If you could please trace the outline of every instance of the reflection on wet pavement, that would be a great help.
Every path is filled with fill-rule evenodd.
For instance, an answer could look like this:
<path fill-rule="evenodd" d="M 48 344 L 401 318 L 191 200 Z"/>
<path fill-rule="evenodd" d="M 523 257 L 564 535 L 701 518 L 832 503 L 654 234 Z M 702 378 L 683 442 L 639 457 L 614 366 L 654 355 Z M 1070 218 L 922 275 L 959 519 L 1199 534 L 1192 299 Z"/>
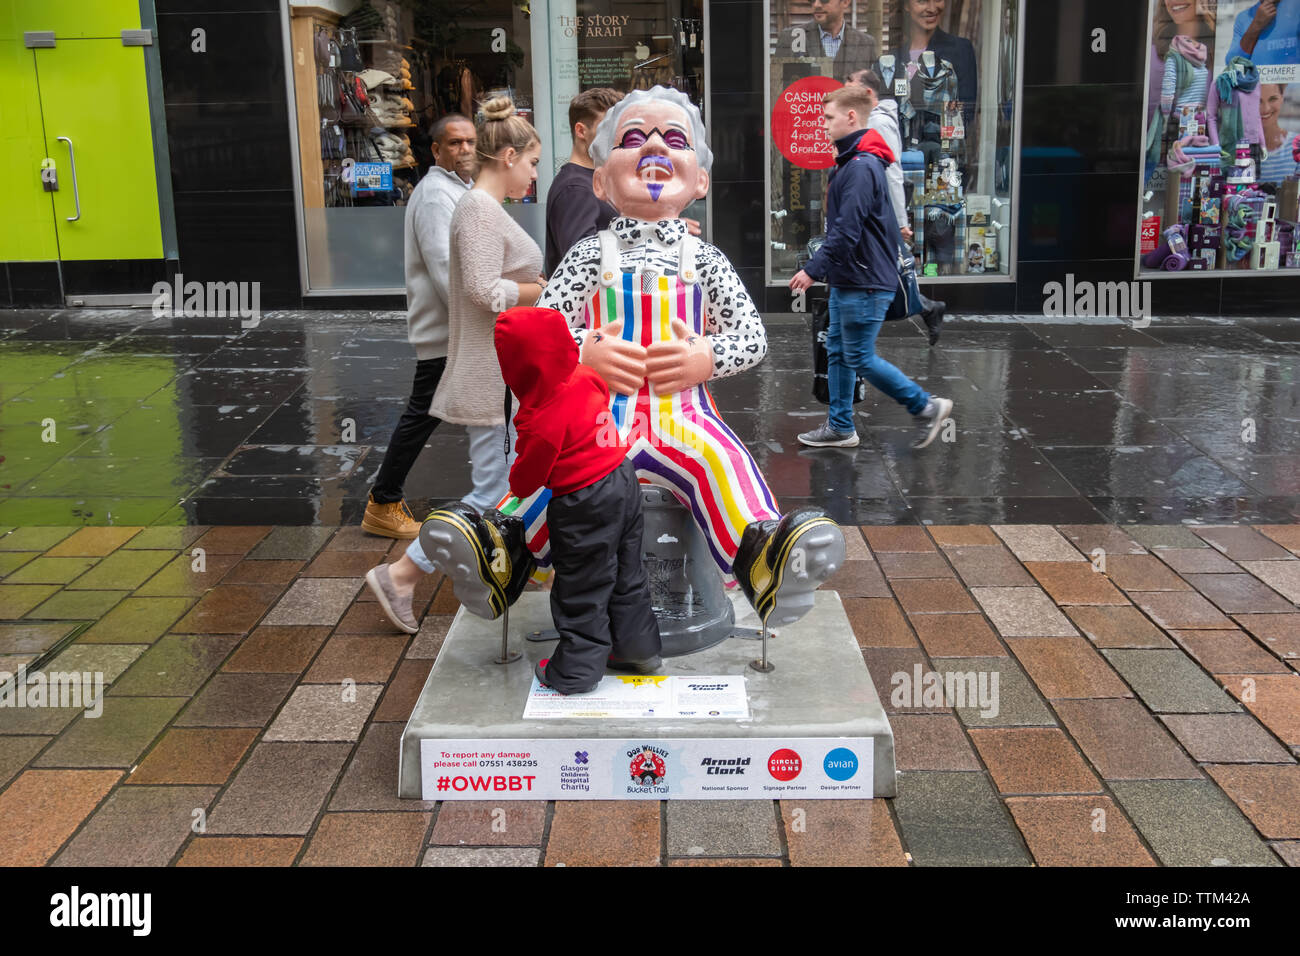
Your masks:
<path fill-rule="evenodd" d="M 1156 319 L 1144 330 L 1113 320 L 1050 322 L 1034 316 L 966 316 L 945 326 L 941 348 L 931 349 L 912 325 L 891 322 L 880 337 L 879 352 L 930 391 L 955 400 L 956 433 L 921 453 L 911 450 L 911 417 L 877 393 L 857 407 L 860 448 L 813 450 L 800 447 L 796 435 L 815 426 L 826 412 L 811 396 L 809 335 L 800 317 L 771 320 L 768 357 L 757 371 L 713 383 L 713 394 L 725 418 L 754 454 L 783 507 L 816 502 L 843 524 L 1070 523 L 1291 522 L 1300 512 L 1300 319 Z M 144 310 L 0 311 L 0 526 L 100 524 L 350 524 L 358 522 L 416 364 L 401 312 L 267 312 L 258 328 L 241 330 L 238 318 L 154 318 Z M 469 488 L 468 447 L 463 427 L 438 427 L 406 483 L 407 498 L 415 512 L 460 496 Z"/>

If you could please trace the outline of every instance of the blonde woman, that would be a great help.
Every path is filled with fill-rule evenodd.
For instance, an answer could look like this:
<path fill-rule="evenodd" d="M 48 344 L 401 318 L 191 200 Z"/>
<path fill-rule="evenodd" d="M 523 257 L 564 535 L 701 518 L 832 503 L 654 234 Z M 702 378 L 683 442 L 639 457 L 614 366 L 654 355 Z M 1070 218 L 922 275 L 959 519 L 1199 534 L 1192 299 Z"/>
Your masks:
<path fill-rule="evenodd" d="M 503 407 L 505 388 L 493 341 L 497 316 L 510 307 L 535 305 L 545 285 L 542 250 L 502 207 L 505 198 L 523 199 L 536 179 L 542 145 L 532 124 L 518 115 L 508 97 L 496 97 L 484 103 L 476 124 L 479 170 L 474 185 L 458 202 L 451 222 L 448 300 L 449 325 L 447 367 L 433 398 L 428 414 L 450 423 L 466 425 L 469 437 L 473 489 L 461 501 L 481 513 L 496 506 L 507 493 L 509 462 L 505 449 L 507 425 Z M 419 630 L 410 605 L 417 580 L 435 569 L 417 538 L 396 563 L 376 566 L 366 577 L 390 621 L 410 634 Z"/>

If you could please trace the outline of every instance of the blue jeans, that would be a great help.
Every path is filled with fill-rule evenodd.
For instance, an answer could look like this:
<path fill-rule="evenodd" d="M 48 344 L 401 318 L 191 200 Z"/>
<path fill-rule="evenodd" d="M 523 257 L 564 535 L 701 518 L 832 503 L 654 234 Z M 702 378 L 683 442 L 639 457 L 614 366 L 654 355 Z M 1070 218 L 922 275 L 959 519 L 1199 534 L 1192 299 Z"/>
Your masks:
<path fill-rule="evenodd" d="M 827 337 L 828 367 L 828 386 L 830 397 L 829 425 L 839 432 L 856 431 L 853 420 L 853 398 L 857 376 L 865 378 L 875 387 L 904 406 L 914 415 L 923 411 L 930 399 L 929 394 L 889 362 L 875 354 L 874 345 L 894 293 L 832 287 L 829 296 L 829 329 Z"/>

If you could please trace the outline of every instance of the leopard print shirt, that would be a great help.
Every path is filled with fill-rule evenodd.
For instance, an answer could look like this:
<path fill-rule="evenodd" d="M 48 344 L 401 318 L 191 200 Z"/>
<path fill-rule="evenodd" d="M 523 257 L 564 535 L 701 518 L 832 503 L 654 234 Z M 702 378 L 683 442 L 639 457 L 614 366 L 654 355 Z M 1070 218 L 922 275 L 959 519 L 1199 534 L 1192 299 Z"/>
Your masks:
<path fill-rule="evenodd" d="M 704 294 L 705 329 L 714 353 L 714 378 L 727 377 L 754 367 L 766 356 L 767 340 L 760 314 L 728 258 L 712 244 L 697 241 L 696 269 Z M 552 275 L 537 305 L 555 309 L 564 315 L 580 348 L 585 337 L 584 306 L 598 287 L 600 251 L 598 237 L 592 236 L 579 241 L 570 249 Z M 680 219 L 649 222 L 623 217 L 614 219 L 609 227 L 619 239 L 620 263 L 625 272 L 639 270 L 656 274 L 676 275 L 680 242 L 687 229 Z"/>

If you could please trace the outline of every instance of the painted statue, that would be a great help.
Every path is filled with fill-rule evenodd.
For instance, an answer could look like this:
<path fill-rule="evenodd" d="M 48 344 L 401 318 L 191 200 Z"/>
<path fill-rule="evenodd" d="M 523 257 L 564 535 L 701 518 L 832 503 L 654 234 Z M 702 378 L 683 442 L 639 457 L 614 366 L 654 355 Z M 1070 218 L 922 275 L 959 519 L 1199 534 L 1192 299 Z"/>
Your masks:
<path fill-rule="evenodd" d="M 803 507 L 782 514 L 753 457 L 724 421 L 707 388 L 708 381 L 747 371 L 765 358 L 767 343 L 760 315 L 730 262 L 716 247 L 692 237 L 680 215 L 687 206 L 708 193 L 712 157 L 698 110 L 683 93 L 662 86 L 631 93 L 607 112 L 592 143 L 593 191 L 619 211 L 607 230 L 574 244 L 553 274 L 538 305 L 562 313 L 580 349 L 580 361 L 598 373 L 612 393 L 607 426 L 623 437 L 640 481 L 666 488 L 691 513 L 726 581 L 734 578 L 763 621 L 774 626 L 796 622 L 812 607 L 815 589 L 844 561 L 845 545 L 839 527 L 819 509 Z M 543 569 L 550 565 L 545 510 L 551 493 L 544 489 L 525 499 L 509 497 L 482 517 L 463 504 L 430 514 L 420 533 L 427 554 L 452 581 L 458 600 L 476 614 L 494 619 L 517 597 L 534 562 Z"/>

